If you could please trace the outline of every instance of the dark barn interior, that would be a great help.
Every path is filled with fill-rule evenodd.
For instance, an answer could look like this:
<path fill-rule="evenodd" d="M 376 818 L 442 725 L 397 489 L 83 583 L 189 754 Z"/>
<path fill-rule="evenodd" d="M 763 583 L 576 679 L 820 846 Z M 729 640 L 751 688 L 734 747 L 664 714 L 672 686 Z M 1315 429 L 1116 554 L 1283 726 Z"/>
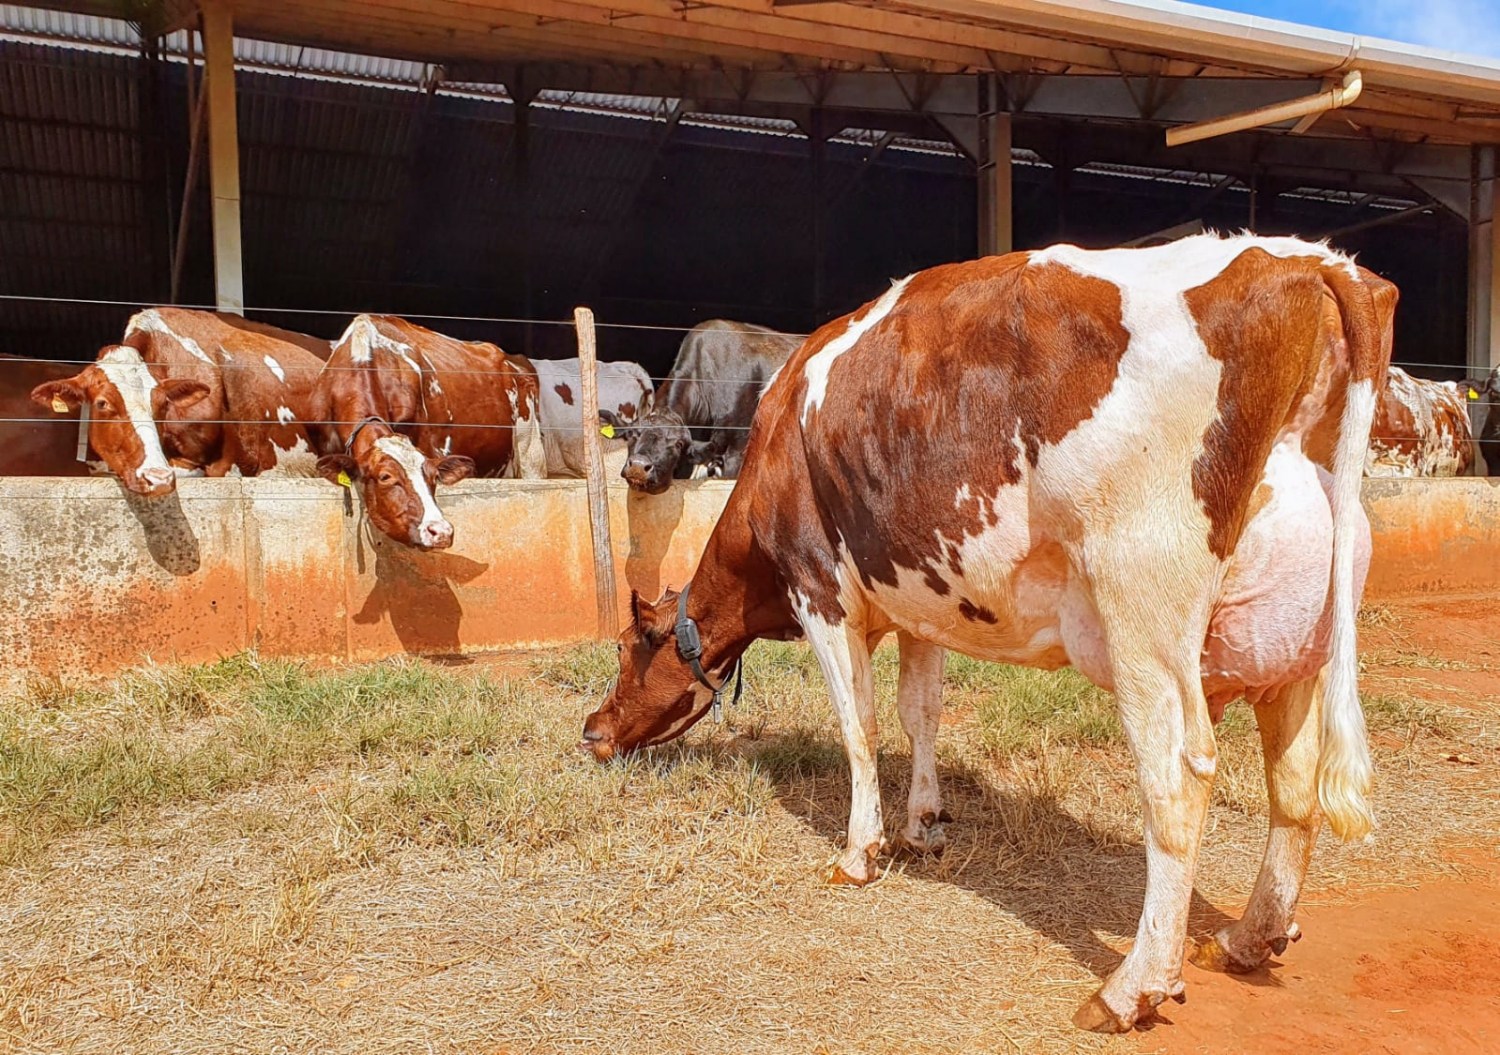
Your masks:
<path fill-rule="evenodd" d="M 682 328 L 718 315 L 804 332 L 871 299 L 892 276 L 976 254 L 976 165 L 930 115 L 883 121 L 882 114 L 827 108 L 803 118 L 677 106 L 674 99 L 544 91 L 517 127 L 516 109 L 499 86 L 433 85 L 423 64 L 344 54 L 341 71 L 275 69 L 295 48 L 239 40 L 253 55 L 237 72 L 247 314 L 318 335 L 333 337 L 358 310 L 400 313 L 457 336 L 483 338 L 544 358 L 575 355 L 570 319 L 575 304 L 593 306 L 601 325 L 601 357 L 641 360 L 654 374 L 666 372 Z M 0 39 L 0 352 L 55 359 L 91 359 L 139 304 L 214 304 L 211 216 L 203 164 L 187 211 L 180 284 L 173 298 L 173 258 L 191 149 L 188 67 L 180 52 L 132 51 L 128 24 L 93 19 L 116 37 L 87 47 Z M 1315 178 L 1231 161 L 1210 171 L 1163 166 L 1122 123 L 1018 115 L 1014 124 L 1014 230 L 1017 249 L 1063 241 L 1112 246 L 1196 220 L 1211 228 L 1329 237 L 1402 287 L 1396 361 L 1432 365 L 1428 376 L 1457 377 L 1465 363 L 1468 223 L 1414 190 L 1409 197 L 1365 191 L 1355 176 Z M 484 319 L 537 320 L 528 326 Z"/>

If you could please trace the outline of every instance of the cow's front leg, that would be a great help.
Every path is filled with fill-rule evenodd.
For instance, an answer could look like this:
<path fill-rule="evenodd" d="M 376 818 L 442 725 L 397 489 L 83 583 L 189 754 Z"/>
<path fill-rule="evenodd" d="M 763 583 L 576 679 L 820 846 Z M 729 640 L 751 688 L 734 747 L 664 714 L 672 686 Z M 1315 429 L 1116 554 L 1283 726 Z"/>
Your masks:
<path fill-rule="evenodd" d="M 883 847 L 883 826 L 876 759 L 877 733 L 870 654 L 863 631 L 849 623 L 846 618 L 834 623 L 815 613 L 804 610 L 798 613 L 806 638 L 819 660 L 840 725 L 851 772 L 851 806 L 846 848 L 832 869 L 828 882 L 838 885 L 863 885 L 878 877 L 876 860 Z"/>
<path fill-rule="evenodd" d="M 935 750 L 942 705 L 941 695 L 944 652 L 942 648 L 902 632 L 898 636 L 900 651 L 900 670 L 898 688 L 898 709 L 902 725 L 911 743 L 912 771 L 906 826 L 897 840 L 899 848 L 912 853 L 927 855 L 941 854 L 947 845 L 943 824 L 947 817 L 943 809 L 936 767 Z"/>

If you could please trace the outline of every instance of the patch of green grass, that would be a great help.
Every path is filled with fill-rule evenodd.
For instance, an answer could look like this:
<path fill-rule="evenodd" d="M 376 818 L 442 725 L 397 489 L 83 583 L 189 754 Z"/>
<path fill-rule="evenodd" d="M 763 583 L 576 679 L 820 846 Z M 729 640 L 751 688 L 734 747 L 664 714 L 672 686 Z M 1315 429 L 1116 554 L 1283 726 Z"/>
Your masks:
<path fill-rule="evenodd" d="M 210 798 L 219 791 L 284 772 L 301 773 L 335 758 L 430 750 L 443 743 L 462 755 L 489 750 L 506 738 L 508 710 L 522 695 L 514 686 L 446 675 L 423 663 L 388 663 L 318 674 L 297 663 L 259 660 L 247 654 L 204 666 L 140 671 L 123 677 L 107 689 L 90 689 L 67 700 L 24 698 L 19 704 L 85 707 L 100 714 L 84 736 L 57 737 L 19 722 L 7 707 L 0 723 L 0 864 L 26 855 L 62 833 L 97 824 L 131 811 Z"/>
<path fill-rule="evenodd" d="M 1070 669 L 1051 672 L 979 662 L 963 656 L 949 657 L 947 681 L 957 692 L 974 697 L 981 745 L 990 753 L 1005 754 L 1037 750 L 1048 743 L 1084 746 L 1104 746 L 1122 742 L 1123 735 L 1112 696 Z"/>

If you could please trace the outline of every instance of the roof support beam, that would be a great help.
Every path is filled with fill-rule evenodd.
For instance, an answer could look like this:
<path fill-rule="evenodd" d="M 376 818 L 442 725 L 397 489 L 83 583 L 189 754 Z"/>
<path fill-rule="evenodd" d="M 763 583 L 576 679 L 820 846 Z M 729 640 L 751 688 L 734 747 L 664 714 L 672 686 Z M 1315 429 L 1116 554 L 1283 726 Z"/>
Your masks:
<path fill-rule="evenodd" d="M 202 8 L 205 61 L 205 90 L 208 98 L 209 160 L 212 206 L 216 304 L 221 311 L 243 314 L 244 300 L 241 229 L 239 152 L 234 74 L 233 30 L 232 15 L 227 5 L 217 0 L 208 0 Z"/>
<path fill-rule="evenodd" d="M 1495 146 L 1471 147 L 1469 250 L 1468 332 L 1469 336 L 1467 362 L 1470 379 L 1483 377 L 1500 364 L 1500 268 L 1495 267 L 1500 258 L 1500 224 L 1496 221 L 1500 194 L 1500 167 Z M 1479 434 L 1484 408 L 1471 403 L 1470 410 L 1475 435 Z"/>
<path fill-rule="evenodd" d="M 1002 95 L 996 75 L 986 74 L 977 78 L 978 141 L 977 146 L 978 202 L 978 255 L 984 256 L 1010 253 L 1013 241 L 1013 188 L 1011 154 L 1012 140 L 1011 115 L 1002 109 Z"/>

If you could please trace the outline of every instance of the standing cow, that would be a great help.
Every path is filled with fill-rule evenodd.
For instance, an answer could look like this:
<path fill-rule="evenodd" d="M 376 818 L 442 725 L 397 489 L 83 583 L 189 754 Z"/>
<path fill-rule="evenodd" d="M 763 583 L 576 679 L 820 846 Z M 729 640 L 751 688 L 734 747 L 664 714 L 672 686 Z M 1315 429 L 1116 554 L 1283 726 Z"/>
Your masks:
<path fill-rule="evenodd" d="M 328 347 L 315 339 L 227 314 L 172 308 L 150 308 L 131 317 L 121 343 L 102 348 L 96 361 L 74 376 L 43 383 L 32 390 L 33 401 L 58 413 L 77 413 L 85 402 L 90 407 L 89 446 L 132 493 L 154 496 L 172 492 L 180 471 L 220 476 L 234 471 L 250 476 L 272 470 L 310 471 L 312 464 L 306 431 L 304 399 L 323 364 L 315 350 Z"/>
<path fill-rule="evenodd" d="M 1386 386 L 1377 406 L 1366 464 L 1366 475 L 1374 477 L 1447 477 L 1468 475 L 1475 463 L 1476 451 L 1464 389 L 1454 382 L 1440 382 L 1414 377 L 1399 367 L 1390 366 Z"/>
<path fill-rule="evenodd" d="M 540 432 L 537 373 L 525 357 L 508 355 L 490 343 L 460 341 L 393 316 L 359 315 L 347 327 L 314 386 L 310 400 L 319 475 L 350 486 L 358 480 L 370 522 L 396 542 L 422 549 L 444 549 L 452 544 L 454 530 L 435 503 L 435 484 L 453 484 L 476 473 L 482 476 L 544 478 L 547 461 Z"/>
<path fill-rule="evenodd" d="M 1135 943 L 1123 962 L 1074 1018 L 1084 1028 L 1123 1032 L 1184 991 L 1181 973 L 1194 869 L 1216 769 L 1214 722 L 1239 695 L 1254 703 L 1265 755 L 1272 828 L 1263 865 L 1244 917 L 1198 951 L 1198 963 L 1246 971 L 1286 947 L 1312 846 L 1324 815 L 1341 838 L 1369 833 L 1371 764 L 1356 684 L 1355 616 L 1369 555 L 1369 531 L 1358 494 L 1377 390 L 1388 364 L 1396 289 L 1325 246 L 1288 238 L 1200 236 L 1160 247 L 1089 252 L 1069 245 L 938 267 L 896 282 L 880 299 L 812 334 L 772 387 L 757 415 L 743 471 L 688 586 L 651 605 L 632 597 L 633 620 L 620 639 L 620 674 L 602 706 L 586 720 L 581 747 L 601 760 L 679 736 L 706 713 L 753 640 L 804 635 L 818 657 L 840 722 L 853 780 L 847 847 L 830 877 L 835 883 L 869 883 L 884 844 L 870 650 L 889 631 L 898 634 L 902 662 L 897 707 L 912 746 L 913 771 L 902 844 L 929 853 L 945 845 L 933 743 L 939 726 L 943 649 L 1046 670 L 1070 664 L 1114 694 L 1136 765 L 1144 817 L 1148 889 Z"/>
<path fill-rule="evenodd" d="M 654 411 L 622 431 L 629 451 L 622 475 L 633 488 L 653 494 L 664 492 L 674 478 L 687 479 L 696 471 L 729 477 L 738 476 L 753 419 L 764 387 L 795 350 L 802 339 L 748 323 L 714 320 L 695 326 L 684 338 L 669 376 L 657 390 Z"/>
<path fill-rule="evenodd" d="M 532 360 L 539 382 L 542 437 L 546 453 L 546 469 L 548 477 L 582 477 L 584 473 L 583 446 L 583 424 L 580 414 L 580 361 L 574 358 L 566 360 Z M 596 367 L 599 418 L 621 432 L 653 409 L 654 391 L 649 375 L 640 365 L 628 362 L 598 362 Z M 613 452 L 625 445 L 625 439 L 617 438 L 605 441 L 606 452 Z"/>

